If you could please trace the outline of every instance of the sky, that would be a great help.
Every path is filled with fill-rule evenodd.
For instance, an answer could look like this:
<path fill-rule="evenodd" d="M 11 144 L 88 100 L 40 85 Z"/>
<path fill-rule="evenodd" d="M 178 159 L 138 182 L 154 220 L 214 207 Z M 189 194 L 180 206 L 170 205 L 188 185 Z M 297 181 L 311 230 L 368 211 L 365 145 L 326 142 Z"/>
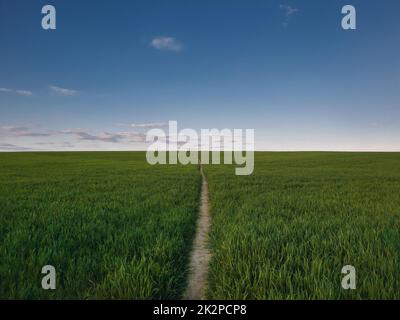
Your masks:
<path fill-rule="evenodd" d="M 396 0 L 218 0 L 106 0 L 102 1 L 54 0 L 0 0 L 0 151 L 57 150 L 132 150 L 145 149 L 144 136 L 150 128 L 164 128 L 169 120 L 177 121 L 179 129 L 254 129 L 256 150 L 293 151 L 307 150 L 360 151 L 400 151 L 400 2 Z M 357 11 L 357 30 L 342 30 L 342 6 L 352 4 Z M 45 30 L 41 27 L 42 7 L 48 3 L 56 8 L 56 30 Z"/>

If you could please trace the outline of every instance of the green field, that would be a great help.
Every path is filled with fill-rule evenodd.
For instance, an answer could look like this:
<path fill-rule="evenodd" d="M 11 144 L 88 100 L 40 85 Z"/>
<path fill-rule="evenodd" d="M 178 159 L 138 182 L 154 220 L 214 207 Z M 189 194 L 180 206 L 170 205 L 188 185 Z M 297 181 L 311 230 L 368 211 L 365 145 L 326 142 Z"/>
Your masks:
<path fill-rule="evenodd" d="M 144 153 L 36 153 L 6 154 L 2 153 L 0 160 L 0 298 L 129 298 L 133 299 L 166 298 L 180 298 L 185 287 L 188 255 L 194 234 L 201 178 L 195 166 L 164 166 L 152 167 L 146 164 Z M 44 291 L 41 287 L 41 267 L 48 264 L 53 265 L 57 271 L 57 290 Z"/>
<path fill-rule="evenodd" d="M 220 299 L 373 299 L 400 298 L 400 154 L 336 153 L 260 153 L 256 155 L 255 172 L 251 177 L 236 177 L 232 166 L 206 166 L 206 172 L 208 177 L 212 216 L 211 245 L 214 253 L 210 271 L 208 297 Z M 356 268 L 357 289 L 348 291 L 341 289 L 342 267 L 349 264 Z"/>
<path fill-rule="evenodd" d="M 0 298 L 45 299 L 95 299 L 99 298 L 146 299 L 182 298 L 188 272 L 188 258 L 195 232 L 201 184 L 201 176 L 196 166 L 151 166 L 146 164 L 145 154 L 140 152 L 88 152 L 84 153 L 0 153 Z M 212 299 L 387 299 L 400 298 L 400 153 L 257 153 L 254 173 L 250 176 L 235 176 L 234 165 L 204 166 L 209 188 L 211 217 L 210 246 L 213 255 L 210 266 L 207 296 Z M 57 271 L 57 291 L 44 291 L 41 287 L 41 267 L 48 264 L 55 266 Z M 341 287 L 342 267 L 349 264 L 357 268 L 357 290 L 344 291 Z"/>

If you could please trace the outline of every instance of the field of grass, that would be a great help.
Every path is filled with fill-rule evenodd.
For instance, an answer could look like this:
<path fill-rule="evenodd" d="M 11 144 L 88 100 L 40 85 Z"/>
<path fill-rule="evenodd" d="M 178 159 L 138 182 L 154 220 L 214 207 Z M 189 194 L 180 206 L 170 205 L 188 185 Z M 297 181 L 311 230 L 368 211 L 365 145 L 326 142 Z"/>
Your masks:
<path fill-rule="evenodd" d="M 0 299 L 18 298 L 25 299 L 95 299 L 100 298 L 145 299 L 181 298 L 185 288 L 188 271 L 188 259 L 196 227 L 201 179 L 197 166 L 151 166 L 146 164 L 145 153 L 135 152 L 89 152 L 83 153 L 0 153 Z M 234 165 L 204 166 L 209 188 L 211 217 L 210 246 L 213 254 L 210 267 L 207 296 L 212 299 L 386 299 L 400 298 L 400 153 L 311 153 L 256 153 L 254 174 L 250 176 L 235 176 Z M 41 288 L 41 268 L 49 263 L 57 269 L 57 291 L 46 291 Z M 354 265 L 357 273 L 357 290 L 344 291 L 341 287 L 341 268 L 346 265 Z"/>
<path fill-rule="evenodd" d="M 27 299 L 112 298 L 146 299 L 153 298 L 180 298 L 184 290 L 186 281 L 188 256 L 194 234 L 201 178 L 196 166 L 162 166 L 152 167 L 146 164 L 145 153 L 32 153 L 0 154 L 0 299 L 17 298 Z M 41 288 L 42 266 L 52 264 L 57 270 L 57 290 L 46 291 Z"/>
<path fill-rule="evenodd" d="M 253 176 L 235 176 L 233 166 L 206 166 L 212 214 L 211 245 L 214 254 L 210 267 L 208 297 L 220 299 L 304 299 L 385 299 L 400 298 L 400 154 L 392 153 L 257 153 Z M 341 288 L 341 270 L 344 265 L 354 265 L 357 273 L 357 289 L 346 291 Z"/>

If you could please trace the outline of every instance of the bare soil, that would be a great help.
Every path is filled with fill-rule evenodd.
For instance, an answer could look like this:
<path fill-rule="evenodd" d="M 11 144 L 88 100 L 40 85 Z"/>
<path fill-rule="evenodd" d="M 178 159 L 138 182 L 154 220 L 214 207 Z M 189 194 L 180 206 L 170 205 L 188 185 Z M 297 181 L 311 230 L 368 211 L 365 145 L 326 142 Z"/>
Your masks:
<path fill-rule="evenodd" d="M 202 166 L 199 167 L 202 175 L 202 182 L 201 197 L 199 218 L 197 224 L 197 229 L 190 260 L 190 271 L 188 281 L 188 285 L 184 295 L 184 300 L 200 300 L 205 298 L 205 292 L 207 284 L 209 262 L 211 257 L 210 251 L 208 247 L 208 233 L 210 226 L 209 204 L 208 191 L 208 186 L 206 178 L 204 174 Z"/>

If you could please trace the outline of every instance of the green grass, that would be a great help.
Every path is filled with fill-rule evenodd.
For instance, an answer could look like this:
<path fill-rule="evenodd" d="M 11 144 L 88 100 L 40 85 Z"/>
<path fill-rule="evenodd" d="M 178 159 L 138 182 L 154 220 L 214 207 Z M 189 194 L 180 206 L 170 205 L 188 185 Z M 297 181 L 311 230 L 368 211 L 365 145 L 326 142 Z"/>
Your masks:
<path fill-rule="evenodd" d="M 214 255 L 211 262 L 209 279 L 208 298 L 218 299 L 400 299 L 400 153 L 257 153 L 253 176 L 239 177 L 234 175 L 234 166 L 206 166 L 206 172 L 208 179 L 212 218 L 211 245 Z M 353 265 L 357 272 L 357 289 L 348 291 L 341 289 L 342 267 L 348 264 Z"/>
<path fill-rule="evenodd" d="M 152 167 L 146 164 L 145 153 L 34 153 L 0 154 L 0 298 L 40 299 L 101 298 L 143 299 L 158 298 L 180 298 L 184 290 L 187 272 L 188 255 L 195 230 L 201 177 L 196 166 L 160 166 Z M 57 291 L 46 291 L 41 289 L 42 267 L 49 264 L 57 269 Z"/>
<path fill-rule="evenodd" d="M 0 154 L 0 298 L 43 299 L 85 299 L 108 298 L 147 299 L 180 298 L 185 288 L 188 266 L 188 257 L 196 225 L 201 178 L 196 166 L 148 166 L 144 154 L 135 152 L 82 153 L 30 153 Z M 210 243 L 213 254 L 210 267 L 208 297 L 214 299 L 400 299 L 400 153 L 257 153 L 254 173 L 250 176 L 235 176 L 234 165 L 206 166 L 205 171 L 208 179 L 212 221 Z M 41 287 L 41 268 L 49 263 L 57 269 L 57 291 L 44 291 Z M 341 288 L 342 267 L 349 264 L 357 269 L 357 290 L 347 292 Z"/>

